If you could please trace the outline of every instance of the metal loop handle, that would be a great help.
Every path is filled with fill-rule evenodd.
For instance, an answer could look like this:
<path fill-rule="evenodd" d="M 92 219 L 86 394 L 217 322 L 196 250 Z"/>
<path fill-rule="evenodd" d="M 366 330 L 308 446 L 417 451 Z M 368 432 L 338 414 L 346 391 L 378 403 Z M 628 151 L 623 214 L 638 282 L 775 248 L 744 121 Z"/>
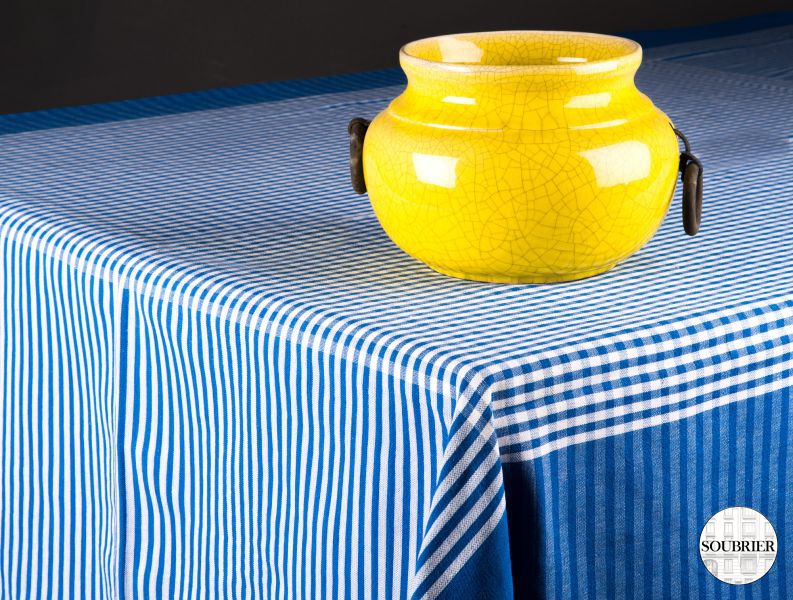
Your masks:
<path fill-rule="evenodd" d="M 351 182 L 354 190 L 359 194 L 363 194 L 367 192 L 363 169 L 363 152 L 364 140 L 370 121 L 365 119 L 356 117 L 351 120 L 348 125 L 348 131 L 350 138 L 350 160 L 349 158 Z"/>
<path fill-rule="evenodd" d="M 682 211 L 684 230 L 688 235 L 693 236 L 697 234 L 701 226 L 703 193 L 703 175 L 704 169 L 700 160 L 692 153 L 690 143 L 686 136 L 679 130 L 672 127 L 675 134 L 682 141 L 684 149 L 681 153 L 678 167 L 681 174 L 682 190 Z"/>

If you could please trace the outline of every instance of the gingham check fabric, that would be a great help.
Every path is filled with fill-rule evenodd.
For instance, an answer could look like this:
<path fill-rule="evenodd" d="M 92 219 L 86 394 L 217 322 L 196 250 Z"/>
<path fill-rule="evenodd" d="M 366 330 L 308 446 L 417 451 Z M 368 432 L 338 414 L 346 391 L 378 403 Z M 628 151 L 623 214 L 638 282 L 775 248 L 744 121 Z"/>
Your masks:
<path fill-rule="evenodd" d="M 773 522 L 781 549 L 769 575 L 739 591 L 747 598 L 786 598 L 793 565 L 791 386 L 793 382 L 793 94 L 790 53 L 778 53 L 778 41 L 790 42 L 790 27 L 751 34 L 651 51 L 637 78 L 640 87 L 688 134 L 705 166 L 705 213 L 702 234 L 688 239 L 681 229 L 679 196 L 653 242 L 612 272 L 586 281 L 546 286 L 491 285 L 460 281 L 435 274 L 394 247 L 379 227 L 366 199 L 353 194 L 348 182 L 346 121 L 375 115 L 400 91 L 393 72 L 236 89 L 0 118 L 0 358 L 0 588 L 3 597 L 509 598 L 718 597 L 730 590 L 706 572 L 697 554 L 700 531 L 712 514 L 728 506 L 753 506 Z"/>

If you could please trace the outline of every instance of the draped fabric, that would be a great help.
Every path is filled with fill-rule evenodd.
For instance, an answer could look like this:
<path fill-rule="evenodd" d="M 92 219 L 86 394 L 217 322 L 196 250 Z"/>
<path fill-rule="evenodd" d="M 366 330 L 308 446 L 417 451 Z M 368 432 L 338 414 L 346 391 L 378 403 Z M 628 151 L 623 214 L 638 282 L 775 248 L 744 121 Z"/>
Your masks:
<path fill-rule="evenodd" d="M 0 117 L 0 596 L 7 597 L 509 598 L 718 597 L 728 589 L 704 570 L 697 551 L 700 532 L 710 515 L 729 506 L 753 506 L 773 522 L 781 550 L 769 575 L 740 591 L 748 598 L 786 598 L 793 583 L 791 408 L 793 369 L 793 94 L 790 26 L 651 50 L 637 76 L 638 85 L 688 135 L 705 166 L 705 211 L 701 235 L 689 239 L 681 229 L 679 191 L 660 231 L 645 248 L 609 273 L 585 281 L 545 286 L 480 284 L 438 276 L 391 245 L 364 198 L 354 195 L 348 182 L 346 122 L 353 116 L 372 117 L 401 90 L 394 71 Z"/>

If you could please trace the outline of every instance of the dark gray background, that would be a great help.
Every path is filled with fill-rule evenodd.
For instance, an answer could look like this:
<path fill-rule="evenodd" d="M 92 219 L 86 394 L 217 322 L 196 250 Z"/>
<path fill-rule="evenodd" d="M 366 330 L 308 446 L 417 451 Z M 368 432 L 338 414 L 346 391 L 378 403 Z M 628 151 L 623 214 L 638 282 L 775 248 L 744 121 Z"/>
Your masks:
<path fill-rule="evenodd" d="M 2 0 L 0 7 L 0 112 L 16 112 L 42 108 L 161 94 L 277 79 L 296 78 L 396 66 L 398 48 L 409 40 L 442 33 L 503 29 L 557 29 L 619 32 L 695 25 L 788 8 L 791 0 L 757 0 L 730 6 L 719 0 L 666 0 L 658 3 L 645 0 L 547 0 L 540 2 L 509 0 L 478 2 L 470 0 L 409 0 L 378 4 L 356 0 L 307 1 L 237 0 Z"/>

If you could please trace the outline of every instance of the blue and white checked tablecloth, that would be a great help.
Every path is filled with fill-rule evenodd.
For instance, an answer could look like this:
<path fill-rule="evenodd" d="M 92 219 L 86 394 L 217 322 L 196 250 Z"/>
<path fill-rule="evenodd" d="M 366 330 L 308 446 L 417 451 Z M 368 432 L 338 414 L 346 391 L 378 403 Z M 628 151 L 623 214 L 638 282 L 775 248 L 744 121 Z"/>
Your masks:
<path fill-rule="evenodd" d="M 613 272 L 583 282 L 545 286 L 486 285 L 436 275 L 395 248 L 378 226 L 366 199 L 353 194 L 348 183 L 346 121 L 375 114 L 400 90 L 393 72 L 244 88 L 0 118 L 0 358 L 0 596 L 5 597 L 511 598 L 716 598 L 786 598 L 793 595 L 793 151 L 793 26 L 651 50 L 638 76 L 640 86 L 689 135 L 706 167 L 706 207 L 702 235 L 688 239 L 681 230 L 679 197 L 656 238 Z M 741 589 L 722 584 L 705 571 L 698 554 L 699 531 L 712 513 L 732 505 L 756 507 L 772 521 L 779 539 L 780 553 L 768 576 Z"/>

